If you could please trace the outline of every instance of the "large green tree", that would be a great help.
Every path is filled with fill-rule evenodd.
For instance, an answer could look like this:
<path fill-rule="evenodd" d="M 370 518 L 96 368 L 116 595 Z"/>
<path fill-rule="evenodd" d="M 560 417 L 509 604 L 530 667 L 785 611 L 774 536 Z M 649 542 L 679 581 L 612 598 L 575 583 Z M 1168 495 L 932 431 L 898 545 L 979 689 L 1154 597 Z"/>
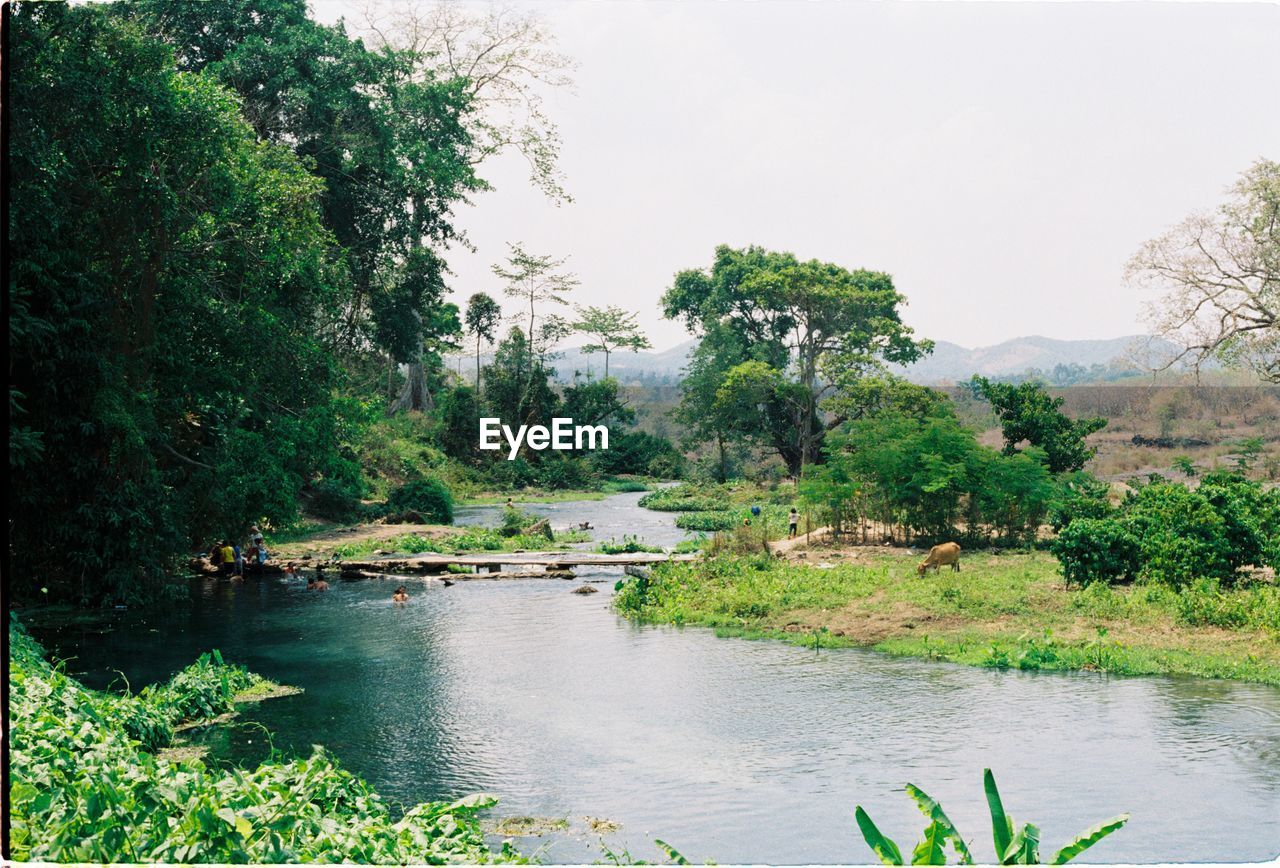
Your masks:
<path fill-rule="evenodd" d="M 323 182 L 322 209 L 324 221 L 346 253 L 353 289 L 338 331 L 347 352 L 375 350 L 406 366 L 407 378 L 396 406 L 421 410 L 431 402 L 424 360 L 450 318 L 437 315 L 445 294 L 443 248 L 457 237 L 450 210 L 470 193 L 486 187 L 475 173 L 475 151 L 468 121 L 472 97 L 468 81 L 448 70 L 434 71 L 413 51 L 370 50 L 340 25 L 323 25 L 308 17 L 305 0 L 235 0 L 225 3 L 173 3 L 166 0 L 143 0 L 118 7 L 171 44 L 181 69 L 204 72 L 238 93 L 244 114 L 262 139 L 288 145 Z"/>
<path fill-rule="evenodd" d="M 843 421 L 842 414 L 823 414 L 823 400 L 849 391 L 865 376 L 881 373 L 885 363 L 909 363 L 930 350 L 931 344 L 912 339 L 912 330 L 900 320 L 900 306 L 905 302 L 888 274 L 863 269 L 853 270 L 815 260 L 802 261 L 790 253 L 769 251 L 759 247 L 737 248 L 718 246 L 711 268 L 680 271 L 662 299 L 666 317 L 683 320 L 690 332 L 702 336 L 716 328 L 729 330 L 738 339 L 718 342 L 731 356 L 718 362 L 726 377 L 748 378 L 755 386 L 768 386 L 766 399 L 758 403 L 754 414 L 738 406 L 741 425 L 763 433 L 794 475 L 819 458 L 826 431 Z M 752 363 L 752 367 L 734 373 L 729 363 Z"/>
<path fill-rule="evenodd" d="M 251 520 L 285 521 L 296 515 L 298 490 L 311 478 L 354 477 L 354 468 L 339 449 L 342 408 L 333 403 L 332 324 L 350 300 L 346 263 L 321 218 L 322 185 L 287 148 L 259 141 L 233 94 L 207 75 L 177 70 L 171 50 L 110 9 L 94 5 L 20 4 L 11 17 L 10 295 L 23 314 L 10 332 L 10 384 L 22 397 L 20 422 L 28 447 L 11 453 L 11 577 L 20 594 L 40 584 L 59 600 L 139 599 L 158 593 L 174 557 L 200 542 L 237 533 Z"/>

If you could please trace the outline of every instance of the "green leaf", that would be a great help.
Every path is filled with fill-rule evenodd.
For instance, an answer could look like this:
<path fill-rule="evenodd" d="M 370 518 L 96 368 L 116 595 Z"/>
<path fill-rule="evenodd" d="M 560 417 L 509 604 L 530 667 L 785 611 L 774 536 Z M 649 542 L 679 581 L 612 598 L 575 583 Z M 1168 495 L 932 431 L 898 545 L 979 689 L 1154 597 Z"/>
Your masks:
<path fill-rule="evenodd" d="M 1130 817 L 1126 813 L 1101 822 L 1079 834 L 1070 842 L 1059 850 L 1054 856 L 1051 864 L 1064 864 L 1110 834 L 1124 826 Z"/>
<path fill-rule="evenodd" d="M 855 818 L 861 832 L 867 844 L 885 865 L 904 865 L 902 856 L 898 847 L 893 841 L 882 834 L 861 806 L 857 806 L 855 812 Z"/>
<path fill-rule="evenodd" d="M 937 821 L 932 821 L 924 831 L 922 839 L 914 848 L 911 865 L 946 865 L 945 848 L 947 836 Z"/>
<path fill-rule="evenodd" d="M 690 864 L 686 858 L 673 847 L 660 839 L 655 839 L 654 843 L 661 849 L 674 864 L 682 865 L 686 865 Z"/>
<path fill-rule="evenodd" d="M 964 840 L 945 813 L 939 803 L 913 784 L 907 784 L 906 791 L 913 799 L 923 814 L 931 820 L 938 828 L 946 840 L 951 841 L 959 862 L 963 864 L 973 864 L 973 858 Z"/>
<path fill-rule="evenodd" d="M 1003 855 L 1009 848 L 1013 838 L 1013 824 L 1006 814 L 990 768 L 984 770 L 984 787 L 991 817 L 994 844 L 997 858 L 1003 860 Z"/>
<path fill-rule="evenodd" d="M 1002 864 L 1039 864 L 1039 847 L 1040 831 L 1038 827 L 1031 823 L 1027 823 L 1020 828 L 1002 857 Z"/>

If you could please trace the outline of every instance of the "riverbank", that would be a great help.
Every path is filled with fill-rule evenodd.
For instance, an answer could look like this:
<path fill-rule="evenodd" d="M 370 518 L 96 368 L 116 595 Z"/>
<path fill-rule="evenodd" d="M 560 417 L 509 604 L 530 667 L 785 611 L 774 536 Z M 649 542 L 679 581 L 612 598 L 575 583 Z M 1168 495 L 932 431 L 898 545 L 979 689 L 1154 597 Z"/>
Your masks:
<path fill-rule="evenodd" d="M 656 567 L 649 582 L 627 581 L 614 602 L 620 612 L 642 622 L 711 627 L 724 636 L 778 639 L 816 647 L 865 646 L 892 654 L 998 668 L 1101 671 L 1129 675 L 1187 675 L 1280 685 L 1280 590 L 1273 584 L 1225 593 L 1203 586 L 1178 593 L 1156 586 L 1065 588 L 1056 560 L 1046 553 L 972 553 L 963 559 L 963 572 L 942 571 L 918 578 L 914 569 L 921 556 L 904 550 L 844 548 L 795 553 L 796 561 L 762 557 L 720 557 Z"/>
<path fill-rule="evenodd" d="M 365 784 L 319 748 L 307 759 L 265 762 L 254 769 L 222 769 L 202 763 L 197 751 L 174 750 L 175 733 L 196 722 L 218 723 L 244 702 L 283 694 L 280 688 L 222 660 L 214 651 L 164 684 L 129 696 L 90 691 L 52 666 L 43 657 L 42 649 L 20 629 L 10 626 L 11 790 L 11 855 L 18 860 L 61 862 L 296 862 L 418 863 L 523 861 L 509 845 L 494 853 L 487 845 L 476 814 L 496 802 L 482 795 L 449 803 L 423 803 L 402 813 L 395 811 Z"/>

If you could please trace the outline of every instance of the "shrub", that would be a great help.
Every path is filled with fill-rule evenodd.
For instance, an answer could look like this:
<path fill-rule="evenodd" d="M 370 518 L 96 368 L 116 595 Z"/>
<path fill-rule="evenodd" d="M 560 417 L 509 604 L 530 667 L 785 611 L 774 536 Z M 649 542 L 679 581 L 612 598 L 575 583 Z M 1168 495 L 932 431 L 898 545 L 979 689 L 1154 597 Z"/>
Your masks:
<path fill-rule="evenodd" d="M 687 483 L 678 486 L 659 489 L 644 496 L 638 502 L 638 506 L 659 511 L 713 511 L 723 509 L 726 504 L 725 495 L 716 493 L 714 487 L 709 490 Z"/>
<path fill-rule="evenodd" d="M 1075 474 L 1063 484 L 1062 492 L 1051 506 L 1049 512 L 1049 521 L 1055 532 L 1059 532 L 1073 520 L 1080 518 L 1099 519 L 1111 517 L 1116 511 L 1108 499 L 1109 486 L 1105 483 L 1094 480 L 1083 473 Z"/>
<path fill-rule="evenodd" d="M 326 478 L 311 485 L 307 507 L 309 512 L 317 517 L 332 521 L 340 522 L 352 520 L 361 513 L 361 491 L 351 483 Z"/>
<path fill-rule="evenodd" d="M 701 512 L 685 512 L 678 516 L 675 521 L 676 527 L 687 530 L 710 532 L 731 530 L 739 523 L 735 514 L 727 511 L 703 511 Z"/>
<path fill-rule="evenodd" d="M 418 512 L 430 521 L 442 524 L 451 524 L 453 517 L 453 500 L 449 490 L 441 481 L 431 478 L 411 481 L 397 488 L 388 498 L 387 505 L 390 510 L 398 512 L 410 510 Z"/>
<path fill-rule="evenodd" d="M 642 474 L 651 473 L 651 465 L 659 459 L 664 459 L 672 469 L 671 473 L 654 475 L 675 476 L 683 460 L 681 454 L 669 440 L 643 431 L 630 431 L 611 438 L 610 449 L 594 453 L 593 464 L 603 472 L 613 474 Z"/>
<path fill-rule="evenodd" d="M 1081 518 L 1073 521 L 1065 527 L 1051 546 L 1051 550 L 1061 563 L 1066 583 L 1083 586 L 1096 582 L 1112 583 L 1133 578 L 1139 570 L 1140 543 L 1122 523 L 1114 520 Z"/>
<path fill-rule="evenodd" d="M 591 470 L 583 459 L 570 457 L 559 453 L 545 454 L 536 466 L 536 479 L 539 484 L 551 490 L 578 489 L 590 487 L 595 481 Z"/>
<path fill-rule="evenodd" d="M 1179 484 L 1162 482 L 1144 486 L 1127 499 L 1123 507 L 1124 523 L 1140 545 L 1141 577 L 1179 588 L 1202 576 L 1230 581 L 1235 570 L 1226 524 L 1204 495 Z"/>
<path fill-rule="evenodd" d="M 1246 590 L 1224 592 L 1217 581 L 1210 579 L 1199 579 L 1178 594 L 1175 604 L 1175 611 L 1179 621 L 1192 626 L 1213 626 L 1231 629 L 1268 629 L 1280 633 L 1280 590 L 1273 586 L 1262 586 Z"/>

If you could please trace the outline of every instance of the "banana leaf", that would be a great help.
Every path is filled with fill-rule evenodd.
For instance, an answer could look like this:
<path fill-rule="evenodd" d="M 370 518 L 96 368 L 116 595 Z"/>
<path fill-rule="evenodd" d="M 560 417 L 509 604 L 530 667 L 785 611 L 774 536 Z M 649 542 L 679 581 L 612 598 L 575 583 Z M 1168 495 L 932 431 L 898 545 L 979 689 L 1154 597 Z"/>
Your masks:
<path fill-rule="evenodd" d="M 1104 821 L 1082 832 L 1055 854 L 1051 864 L 1057 865 L 1064 864 L 1113 832 L 1125 825 L 1129 818 L 1129 814 L 1122 814 Z"/>
<path fill-rule="evenodd" d="M 924 815 L 932 821 L 933 826 L 937 826 L 945 839 L 951 842 L 960 864 L 973 864 L 973 858 L 965 842 L 945 813 L 939 803 L 913 784 L 907 784 L 906 789 Z M 945 864 L 942 862 L 919 863 L 915 861 L 913 856 L 913 864 Z M 925 831 L 927 838 L 929 829 Z"/>
<path fill-rule="evenodd" d="M 1002 864 L 1008 865 L 1015 864 L 1027 865 L 1040 863 L 1039 853 L 1040 831 L 1038 827 L 1031 823 L 1026 823 L 1020 828 L 1002 857 Z"/>
<path fill-rule="evenodd" d="M 1003 860 L 1003 855 L 1009 848 L 1014 837 L 1012 820 L 1006 815 L 991 769 L 984 769 L 984 787 L 991 816 L 994 844 L 997 858 Z"/>
<path fill-rule="evenodd" d="M 686 858 L 673 847 L 660 839 L 655 839 L 654 843 L 661 849 L 674 864 L 681 865 L 688 865 L 690 864 Z"/>
<path fill-rule="evenodd" d="M 883 864 L 890 865 L 904 865 L 902 856 L 898 847 L 893 841 L 882 834 L 861 806 L 856 806 L 855 817 L 860 830 L 867 844 L 880 859 Z"/>

